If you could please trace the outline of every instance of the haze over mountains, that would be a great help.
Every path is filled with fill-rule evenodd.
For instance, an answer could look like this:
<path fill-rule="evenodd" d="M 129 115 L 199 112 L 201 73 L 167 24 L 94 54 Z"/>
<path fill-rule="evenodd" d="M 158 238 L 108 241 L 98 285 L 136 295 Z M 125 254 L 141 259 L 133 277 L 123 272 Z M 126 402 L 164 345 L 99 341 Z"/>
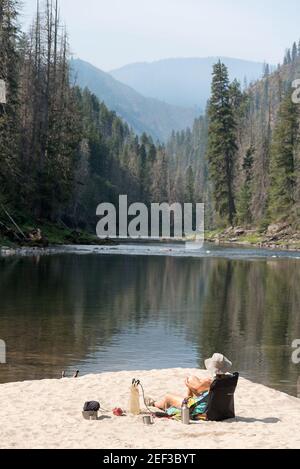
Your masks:
<path fill-rule="evenodd" d="M 218 57 L 209 57 L 207 58 L 183 58 L 162 60 L 150 63 L 142 63 L 130 64 L 107 73 L 84 61 L 77 59 L 71 62 L 73 73 L 79 86 L 88 88 L 112 110 L 116 111 L 138 134 L 145 132 L 155 138 L 165 142 L 173 130 L 177 131 L 192 126 L 194 120 L 205 108 L 210 93 L 212 66 L 218 61 Z M 229 67 L 231 81 L 236 78 L 243 84 L 246 78 L 248 83 L 261 77 L 263 68 L 262 63 L 230 58 L 220 57 L 223 62 Z"/>
<path fill-rule="evenodd" d="M 263 64 L 258 62 L 254 62 L 238 59 L 222 57 L 208 57 L 206 58 L 174 58 L 157 61 L 150 63 L 137 63 L 128 65 L 110 72 L 116 79 L 132 87 L 137 91 L 146 96 L 166 101 L 170 104 L 188 107 L 196 107 L 204 110 L 210 92 L 212 67 L 219 59 L 229 68 L 231 81 L 236 78 L 243 84 L 245 78 L 249 81 L 258 79 L 262 76 Z"/>
<path fill-rule="evenodd" d="M 82 88 L 88 87 L 102 102 L 103 100 L 109 109 L 115 111 L 139 134 L 145 132 L 154 138 L 163 141 L 167 140 L 173 130 L 181 130 L 192 125 L 196 115 L 196 109 L 180 107 L 168 104 L 152 98 L 147 98 L 143 96 L 130 87 L 116 80 L 109 74 L 82 60 L 77 59 L 71 61 L 71 68 L 73 76 L 77 84 Z"/>

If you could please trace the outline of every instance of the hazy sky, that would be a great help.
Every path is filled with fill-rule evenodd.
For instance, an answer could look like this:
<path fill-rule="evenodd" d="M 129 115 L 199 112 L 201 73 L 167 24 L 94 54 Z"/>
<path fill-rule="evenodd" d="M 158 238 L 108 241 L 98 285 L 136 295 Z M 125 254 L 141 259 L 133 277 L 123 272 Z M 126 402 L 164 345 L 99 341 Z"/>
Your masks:
<path fill-rule="evenodd" d="M 294 0 L 82 0 L 60 0 L 62 18 L 67 25 L 72 52 L 77 56 L 107 71 L 132 62 L 150 61 L 172 57 L 189 57 L 224 56 L 248 59 L 258 61 L 266 61 L 276 64 L 281 61 L 285 50 L 292 42 L 300 37 L 299 19 L 300 15 L 300 0 Z M 35 10 L 36 0 L 23 0 L 24 24 L 28 24 Z"/>

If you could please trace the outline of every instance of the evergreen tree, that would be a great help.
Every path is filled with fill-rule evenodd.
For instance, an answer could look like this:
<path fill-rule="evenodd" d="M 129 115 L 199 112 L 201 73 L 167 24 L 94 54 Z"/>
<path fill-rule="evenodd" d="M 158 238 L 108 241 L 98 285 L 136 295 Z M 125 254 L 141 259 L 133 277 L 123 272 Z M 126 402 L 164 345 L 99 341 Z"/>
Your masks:
<path fill-rule="evenodd" d="M 19 87 L 19 79 L 20 57 L 18 49 L 19 41 L 19 31 L 17 23 L 19 5 L 16 0 L 0 0 L 0 79 L 4 81 L 6 90 L 6 104 L 0 104 L 0 199 L 1 196 L 11 200 L 16 198 L 15 186 L 14 184 L 18 170 L 17 169 L 18 162 L 17 158 L 18 154 L 19 126 L 19 103 L 18 99 Z"/>
<path fill-rule="evenodd" d="M 287 49 L 285 54 L 284 61 L 284 65 L 287 65 L 291 63 L 292 61 L 291 50 L 289 49 Z"/>
<path fill-rule="evenodd" d="M 61 26 L 58 13 L 58 3 L 46 1 L 45 11 L 40 12 L 38 7 L 35 21 L 25 44 L 22 70 L 23 84 L 21 94 L 22 135 L 23 139 L 21 150 L 22 154 L 22 189 L 20 195 L 26 209 L 31 210 L 36 217 L 57 220 L 61 215 L 63 208 L 69 199 L 72 191 L 73 156 L 80 142 L 79 120 L 74 92 L 69 82 L 69 60 L 67 34 Z"/>
<path fill-rule="evenodd" d="M 213 68 L 212 92 L 208 110 L 209 116 L 208 143 L 208 148 L 207 153 L 211 179 L 213 183 L 213 192 L 216 210 L 219 215 L 224 222 L 233 225 L 235 214 L 235 204 L 233 187 L 234 169 L 234 159 L 237 148 L 235 130 L 236 132 L 236 124 L 234 118 L 234 110 L 230 98 L 230 88 L 227 67 L 219 61 Z"/>
<path fill-rule="evenodd" d="M 263 65 L 263 76 L 264 78 L 269 76 L 270 74 L 270 68 L 269 64 L 265 62 Z"/>
<path fill-rule="evenodd" d="M 149 148 L 148 157 L 150 164 L 153 165 L 156 159 L 157 152 L 156 149 L 155 145 L 152 143 L 151 143 Z"/>
<path fill-rule="evenodd" d="M 190 165 L 188 168 L 186 176 L 186 184 L 185 199 L 185 203 L 194 203 L 195 201 L 195 178 L 192 166 Z"/>
<path fill-rule="evenodd" d="M 243 169 L 243 180 L 241 189 L 239 194 L 237 208 L 237 214 L 239 223 L 244 224 L 251 224 L 253 220 L 251 211 L 252 193 L 253 164 L 254 160 L 253 156 L 255 149 L 252 145 L 246 152 L 244 157 L 242 169 Z"/>
<path fill-rule="evenodd" d="M 170 202 L 174 203 L 174 202 L 183 204 L 186 202 L 185 197 L 185 190 L 184 183 L 185 183 L 183 175 L 181 168 L 178 167 L 175 176 L 174 183 L 172 184 Z"/>
<path fill-rule="evenodd" d="M 296 59 L 298 54 L 298 51 L 296 42 L 294 42 L 292 48 L 292 60 L 294 63 Z"/>
<path fill-rule="evenodd" d="M 163 203 L 169 201 L 169 171 L 167 155 L 164 147 L 160 147 L 158 151 L 158 156 L 154 165 L 153 172 L 152 190 L 151 191 L 152 194 L 151 201 L 157 203 Z"/>
<path fill-rule="evenodd" d="M 148 201 L 149 193 L 149 171 L 147 159 L 147 155 L 145 145 L 143 142 L 140 146 L 138 154 L 138 177 L 140 189 L 140 192 L 139 197 L 140 195 L 139 201 L 144 203 Z"/>
<path fill-rule="evenodd" d="M 298 106 L 292 102 L 291 95 L 289 91 L 281 104 L 279 112 L 278 121 L 274 131 L 273 142 L 271 149 L 271 164 L 270 168 L 271 174 L 271 181 L 269 195 L 269 210 L 272 221 L 281 218 L 289 218 L 294 201 L 295 195 L 295 151 L 298 143 L 299 121 L 299 115 Z"/>

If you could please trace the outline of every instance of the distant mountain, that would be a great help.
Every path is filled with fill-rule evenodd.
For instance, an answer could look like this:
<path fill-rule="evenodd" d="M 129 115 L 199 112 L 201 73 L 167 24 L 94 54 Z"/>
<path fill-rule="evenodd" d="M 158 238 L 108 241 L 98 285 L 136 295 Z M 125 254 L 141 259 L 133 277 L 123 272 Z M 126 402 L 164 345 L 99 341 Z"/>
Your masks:
<path fill-rule="evenodd" d="M 77 59 L 71 61 L 71 73 L 77 84 L 82 88 L 87 87 L 102 101 L 106 104 L 108 108 L 115 111 L 139 134 L 145 132 L 151 135 L 155 139 L 163 141 L 167 140 L 173 130 L 181 130 L 192 125 L 197 112 L 193 109 L 183 108 L 165 103 L 153 98 L 146 98 L 128 86 L 121 83 L 114 78 L 109 74 L 82 60 Z"/>
<path fill-rule="evenodd" d="M 136 63 L 128 65 L 110 72 L 113 77 L 125 84 L 130 86 L 143 95 L 161 100 L 176 106 L 193 107 L 204 109 L 210 94 L 211 76 L 213 64 L 218 61 L 220 57 L 210 57 L 206 58 L 183 58 L 162 60 L 150 63 Z M 229 68 L 231 79 L 237 78 L 243 84 L 245 76 L 249 82 L 257 79 L 262 76 L 263 64 L 244 60 L 222 57 L 220 58 Z"/>

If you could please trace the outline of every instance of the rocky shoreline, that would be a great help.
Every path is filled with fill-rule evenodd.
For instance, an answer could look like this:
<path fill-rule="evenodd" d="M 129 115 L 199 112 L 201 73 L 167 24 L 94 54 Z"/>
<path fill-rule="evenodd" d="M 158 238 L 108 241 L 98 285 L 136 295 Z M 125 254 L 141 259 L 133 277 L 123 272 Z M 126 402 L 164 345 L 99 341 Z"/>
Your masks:
<path fill-rule="evenodd" d="M 227 245 L 225 244 L 244 246 L 282 250 L 300 251 L 300 232 L 295 231 L 289 224 L 285 223 L 271 224 L 265 232 L 260 232 L 256 229 L 249 229 L 241 227 L 231 227 L 222 231 L 208 232 L 206 235 L 206 241 L 214 243 L 218 245 Z"/>
<path fill-rule="evenodd" d="M 206 232 L 204 241 L 218 245 L 225 245 L 251 247 L 275 250 L 300 252 L 300 232 L 295 231 L 287 224 L 279 223 L 269 226 L 266 232 L 260 232 L 255 229 L 249 229 L 241 227 L 231 227 L 224 230 L 218 230 L 210 232 Z M 118 243 L 112 240 L 100 240 L 95 237 L 81 237 L 71 239 L 67 239 L 65 243 L 58 244 L 54 243 L 46 245 L 37 243 L 32 245 L 27 244 L 23 245 L 0 245 L 0 257 L 7 257 L 16 255 L 20 256 L 41 255 L 47 255 L 68 252 L 68 247 L 82 246 L 86 245 L 91 246 L 117 245 Z"/>
<path fill-rule="evenodd" d="M 50 255 L 60 254 L 72 252 L 72 248 L 80 247 L 85 246 L 93 246 L 97 249 L 97 245 L 101 250 L 101 246 L 113 246 L 117 244 L 113 243 L 98 242 L 100 243 L 89 243 L 80 245 L 80 244 L 53 245 L 47 247 L 43 247 L 33 246 L 34 247 L 24 246 L 11 247 L 5 246 L 0 246 L 0 258 L 16 256 L 23 257 L 31 256 Z"/>
<path fill-rule="evenodd" d="M 62 247 L 54 246 L 49 247 L 45 248 L 41 247 L 29 247 L 25 246 L 21 247 L 16 247 L 0 246 L 0 257 L 4 257 L 19 256 L 23 257 L 27 256 L 40 255 L 49 255 L 58 253 L 62 251 Z"/>

